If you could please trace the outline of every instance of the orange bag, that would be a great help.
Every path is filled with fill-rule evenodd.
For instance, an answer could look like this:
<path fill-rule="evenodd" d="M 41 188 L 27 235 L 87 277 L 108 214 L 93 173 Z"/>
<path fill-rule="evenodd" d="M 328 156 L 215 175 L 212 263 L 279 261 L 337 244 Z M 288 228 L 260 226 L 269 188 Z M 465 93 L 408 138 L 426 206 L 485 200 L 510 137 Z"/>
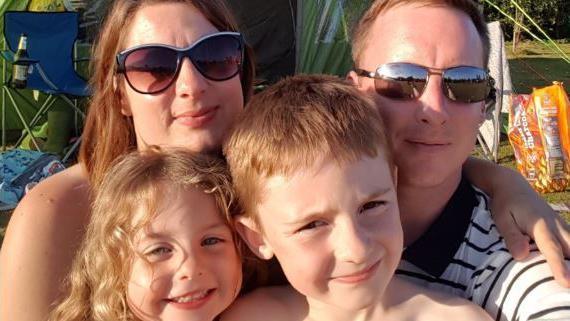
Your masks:
<path fill-rule="evenodd" d="M 570 112 L 570 103 L 561 83 L 555 82 L 550 86 L 533 90 L 532 95 L 512 95 L 512 107 L 509 113 L 509 125 L 508 136 L 514 151 L 518 170 L 524 175 L 535 190 L 543 193 L 564 191 L 570 183 L 570 138 L 569 134 Z"/>

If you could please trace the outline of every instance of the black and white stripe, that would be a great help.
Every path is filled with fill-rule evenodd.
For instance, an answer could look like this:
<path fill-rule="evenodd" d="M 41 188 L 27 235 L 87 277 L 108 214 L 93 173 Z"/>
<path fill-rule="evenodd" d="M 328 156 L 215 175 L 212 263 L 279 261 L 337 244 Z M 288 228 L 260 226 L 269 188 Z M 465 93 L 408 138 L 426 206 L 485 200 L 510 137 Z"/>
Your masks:
<path fill-rule="evenodd" d="M 438 219 L 422 237 L 404 250 L 403 260 L 395 274 L 422 285 L 466 298 L 481 306 L 497 321 L 510 320 L 514 321 L 537 320 L 570 320 L 570 290 L 559 286 L 554 280 L 548 265 L 538 250 L 533 249 L 529 258 L 522 262 L 517 262 L 509 254 L 502 238 L 498 233 L 489 211 L 487 197 L 464 179 Z M 464 232 L 464 235 L 458 236 L 457 230 Z M 452 252 L 448 244 L 454 244 Z"/>

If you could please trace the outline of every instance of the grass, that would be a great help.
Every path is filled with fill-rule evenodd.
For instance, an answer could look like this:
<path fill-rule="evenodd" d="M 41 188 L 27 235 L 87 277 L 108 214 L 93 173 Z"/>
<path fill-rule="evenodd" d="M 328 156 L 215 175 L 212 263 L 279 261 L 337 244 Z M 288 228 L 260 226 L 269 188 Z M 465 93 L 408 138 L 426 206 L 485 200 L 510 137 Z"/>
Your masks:
<path fill-rule="evenodd" d="M 526 41 L 519 44 L 517 48 L 516 52 L 512 52 L 512 43 L 506 43 L 507 56 L 509 60 L 510 69 L 513 86 L 514 91 L 518 93 L 530 93 L 533 87 L 541 87 L 549 85 L 554 81 L 560 81 L 566 84 L 567 89 L 570 84 L 570 64 L 561 59 L 560 56 L 547 47 L 537 42 Z M 566 43 L 559 43 L 560 48 L 570 56 L 570 44 Z"/>

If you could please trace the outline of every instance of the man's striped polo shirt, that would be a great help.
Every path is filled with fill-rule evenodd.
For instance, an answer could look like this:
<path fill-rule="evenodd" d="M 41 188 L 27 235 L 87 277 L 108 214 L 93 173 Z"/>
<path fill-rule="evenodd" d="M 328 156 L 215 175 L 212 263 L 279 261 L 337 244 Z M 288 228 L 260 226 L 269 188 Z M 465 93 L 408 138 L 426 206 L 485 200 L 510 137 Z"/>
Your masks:
<path fill-rule="evenodd" d="M 564 288 L 556 283 L 546 262 L 542 256 L 536 249 L 532 250 L 530 257 L 523 262 L 514 261 L 508 252 L 502 238 L 499 234 L 490 214 L 487 196 L 473 186 L 463 177 L 461 182 L 439 217 L 420 238 L 404 250 L 402 261 L 396 274 L 415 283 L 463 297 L 481 306 L 496 320 L 524 321 L 529 320 L 570 320 L 570 289 Z"/>

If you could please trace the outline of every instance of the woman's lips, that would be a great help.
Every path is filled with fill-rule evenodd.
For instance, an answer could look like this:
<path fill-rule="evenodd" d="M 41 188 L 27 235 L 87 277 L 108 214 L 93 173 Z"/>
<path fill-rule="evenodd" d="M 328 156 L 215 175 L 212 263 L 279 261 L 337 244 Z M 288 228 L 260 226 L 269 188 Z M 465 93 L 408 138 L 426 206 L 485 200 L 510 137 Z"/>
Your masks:
<path fill-rule="evenodd" d="M 201 110 L 193 112 L 188 112 L 180 114 L 175 117 L 177 122 L 181 124 L 195 129 L 200 128 L 205 126 L 212 121 L 215 117 L 220 106 L 213 106 L 215 107 L 207 108 Z"/>

